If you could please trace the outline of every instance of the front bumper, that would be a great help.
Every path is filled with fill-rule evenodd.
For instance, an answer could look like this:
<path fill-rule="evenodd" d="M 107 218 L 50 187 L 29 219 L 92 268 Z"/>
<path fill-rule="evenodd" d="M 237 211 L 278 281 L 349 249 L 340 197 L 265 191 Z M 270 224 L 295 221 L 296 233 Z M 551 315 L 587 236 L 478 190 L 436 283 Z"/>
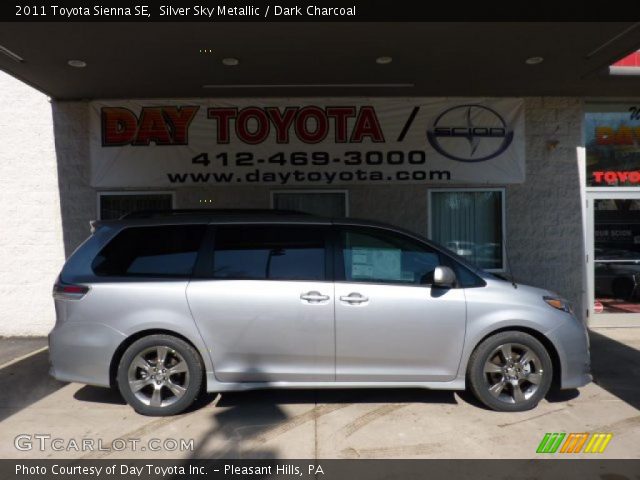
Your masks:
<path fill-rule="evenodd" d="M 110 387 L 110 367 L 112 359 L 118 347 L 127 338 L 124 334 L 106 325 L 93 323 L 64 322 L 56 325 L 49 335 L 49 342 L 50 374 L 55 378 L 62 381 L 82 383 L 106 387 Z"/>
<path fill-rule="evenodd" d="M 561 372 L 560 385 L 560 389 L 571 389 L 584 386 L 592 381 L 588 333 L 583 324 L 578 320 L 574 318 L 568 318 L 555 329 L 547 333 L 548 338 L 552 341 L 555 346 L 559 356 Z"/>

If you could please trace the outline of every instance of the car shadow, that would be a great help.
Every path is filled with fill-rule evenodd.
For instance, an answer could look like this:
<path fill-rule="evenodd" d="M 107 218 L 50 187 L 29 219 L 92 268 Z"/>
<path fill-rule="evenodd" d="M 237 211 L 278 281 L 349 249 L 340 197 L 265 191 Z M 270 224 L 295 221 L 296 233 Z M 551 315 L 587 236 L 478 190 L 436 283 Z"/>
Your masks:
<path fill-rule="evenodd" d="M 454 391 L 417 389 L 383 389 L 363 388 L 351 389 L 340 389 L 285 389 L 259 390 L 240 392 L 227 392 L 222 394 L 217 404 L 218 407 L 242 407 L 257 403 L 264 404 L 316 404 L 369 403 L 440 403 L 457 404 Z"/>
<path fill-rule="evenodd" d="M 48 350 L 44 350 L 0 369 L 0 415 L 0 421 L 28 407 L 55 392 L 68 384 L 56 380 L 48 375 L 49 367 Z"/>
<path fill-rule="evenodd" d="M 640 411 L 640 351 L 630 346 L 617 341 L 594 331 L 590 331 L 592 372 L 596 384 L 618 398 L 636 409 Z"/>
<path fill-rule="evenodd" d="M 86 402 L 97 403 L 110 404 L 127 405 L 120 393 L 115 389 L 93 386 L 89 385 L 85 385 L 75 392 L 73 396 L 75 400 Z"/>
<path fill-rule="evenodd" d="M 216 406 L 221 407 L 247 408 L 254 405 L 305 404 L 378 403 L 440 403 L 457 404 L 455 393 L 461 396 L 462 392 L 438 390 L 414 389 L 345 389 L 328 390 L 314 389 L 268 389 L 232 392 L 226 392 L 221 394 Z M 86 385 L 74 393 L 74 399 L 85 402 L 126 405 L 126 403 L 118 391 L 113 389 Z M 198 410 L 211 404 L 217 396 L 217 393 L 205 393 L 200 395 L 185 413 Z M 464 400 L 473 404 L 473 399 L 465 396 Z"/>
<path fill-rule="evenodd" d="M 255 405 L 308 404 L 389 403 L 458 404 L 462 402 L 484 410 L 491 410 L 479 401 L 469 391 L 433 390 L 414 388 L 391 389 L 387 388 L 361 388 L 351 389 L 267 389 L 221 393 L 215 407 L 226 408 L 249 408 Z M 108 388 L 84 386 L 73 395 L 76 400 L 88 402 L 125 405 L 126 403 L 118 392 Z M 578 397 L 580 393 L 577 389 L 563 390 L 552 388 L 545 398 L 550 403 L 565 402 Z M 218 393 L 203 393 L 196 400 L 184 413 L 192 412 L 208 406 L 216 399 Z"/>
<path fill-rule="evenodd" d="M 580 393 L 579 389 L 573 389 L 561 390 L 555 386 L 552 387 L 545 398 L 548 402 L 553 403 L 560 403 L 569 401 L 579 397 Z"/>

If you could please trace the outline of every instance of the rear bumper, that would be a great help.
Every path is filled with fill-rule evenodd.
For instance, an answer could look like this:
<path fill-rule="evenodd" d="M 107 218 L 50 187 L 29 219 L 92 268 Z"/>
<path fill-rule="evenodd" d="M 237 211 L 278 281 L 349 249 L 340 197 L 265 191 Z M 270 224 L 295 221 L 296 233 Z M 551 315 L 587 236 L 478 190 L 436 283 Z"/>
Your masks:
<path fill-rule="evenodd" d="M 55 378 L 62 381 L 82 383 L 106 387 L 110 387 L 110 366 L 112 358 L 118 347 L 126 338 L 124 334 L 108 326 L 94 323 L 84 323 L 64 322 L 55 326 L 49 335 L 50 374 Z"/>

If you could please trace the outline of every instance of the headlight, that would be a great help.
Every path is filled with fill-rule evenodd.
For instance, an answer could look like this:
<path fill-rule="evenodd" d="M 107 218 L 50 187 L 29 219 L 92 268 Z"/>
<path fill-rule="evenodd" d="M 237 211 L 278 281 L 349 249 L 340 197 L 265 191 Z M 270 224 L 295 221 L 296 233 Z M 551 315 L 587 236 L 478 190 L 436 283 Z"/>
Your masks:
<path fill-rule="evenodd" d="M 543 298 L 546 303 L 550 306 L 559 310 L 561 310 L 571 314 L 573 314 L 573 310 L 571 304 L 566 300 L 562 298 L 553 296 L 544 296 Z"/>

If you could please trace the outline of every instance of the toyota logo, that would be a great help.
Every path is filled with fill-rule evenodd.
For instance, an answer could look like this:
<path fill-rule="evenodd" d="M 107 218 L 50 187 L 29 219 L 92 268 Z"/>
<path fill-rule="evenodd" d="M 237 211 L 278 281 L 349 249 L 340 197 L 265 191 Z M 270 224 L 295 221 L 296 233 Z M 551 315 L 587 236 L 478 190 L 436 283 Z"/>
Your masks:
<path fill-rule="evenodd" d="M 503 118 L 494 110 L 486 106 L 475 104 L 468 104 L 450 108 L 439 115 L 427 132 L 428 141 L 435 150 L 442 155 L 453 160 L 464 162 L 479 162 L 489 160 L 503 153 L 511 145 L 513 138 L 513 131 L 507 125 Z"/>

